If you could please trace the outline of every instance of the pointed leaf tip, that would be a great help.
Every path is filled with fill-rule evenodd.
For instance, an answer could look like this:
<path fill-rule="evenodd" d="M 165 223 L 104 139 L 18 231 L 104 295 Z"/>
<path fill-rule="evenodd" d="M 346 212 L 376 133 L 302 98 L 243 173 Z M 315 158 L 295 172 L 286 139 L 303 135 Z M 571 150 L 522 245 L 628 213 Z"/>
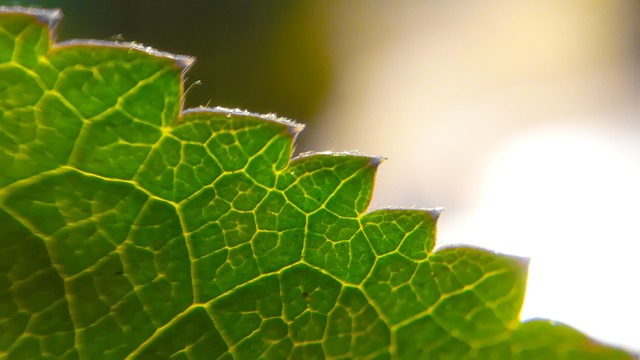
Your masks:
<path fill-rule="evenodd" d="M 386 160 L 386 158 L 381 156 L 370 156 L 369 165 L 370 166 L 375 167 L 377 168 L 380 164 Z"/>
<path fill-rule="evenodd" d="M 292 121 L 291 120 L 289 128 L 289 132 L 292 136 L 296 137 L 304 130 L 305 126 L 304 124 L 299 124 Z"/>
<path fill-rule="evenodd" d="M 446 208 L 442 207 L 435 207 L 437 208 L 433 208 L 425 209 L 426 212 L 429 213 L 432 218 L 437 221 Z"/>

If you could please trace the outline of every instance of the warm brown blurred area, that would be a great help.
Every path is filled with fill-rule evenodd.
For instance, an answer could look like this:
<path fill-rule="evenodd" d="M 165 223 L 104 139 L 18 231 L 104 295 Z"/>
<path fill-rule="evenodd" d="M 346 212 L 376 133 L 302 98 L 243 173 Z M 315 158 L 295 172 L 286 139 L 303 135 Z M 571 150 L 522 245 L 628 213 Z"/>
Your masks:
<path fill-rule="evenodd" d="M 206 104 L 245 108 L 258 112 L 275 112 L 309 125 L 299 140 L 298 150 L 356 150 L 390 158 L 380 168 L 373 205 L 376 209 L 388 205 L 448 208 L 440 221 L 440 244 L 466 243 L 532 258 L 529 286 L 523 317 L 550 317 L 576 327 L 603 341 L 640 351 L 640 296 L 638 256 L 640 252 L 640 57 L 640 4 L 637 0 L 409 1 L 219 1 L 121 0 L 99 1 L 0 1 L 4 4 L 60 7 L 66 16 L 59 30 L 59 38 L 107 38 L 116 35 L 164 50 L 197 56 L 199 62 L 190 70 L 187 86 L 199 79 L 203 84 L 190 88 L 186 103 L 190 106 Z"/>

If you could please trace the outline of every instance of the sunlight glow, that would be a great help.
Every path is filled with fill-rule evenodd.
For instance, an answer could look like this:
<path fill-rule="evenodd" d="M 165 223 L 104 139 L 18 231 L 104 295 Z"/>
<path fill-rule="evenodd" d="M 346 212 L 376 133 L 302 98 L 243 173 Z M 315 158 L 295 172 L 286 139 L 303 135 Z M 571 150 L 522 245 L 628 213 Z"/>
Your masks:
<path fill-rule="evenodd" d="M 469 243 L 470 238 L 475 245 L 531 258 L 527 295 L 521 316 L 523 320 L 536 317 L 557 319 L 612 344 L 639 343 L 640 305 L 640 285 L 628 281 L 640 272 L 638 257 L 640 249 L 640 146 L 633 138 L 601 131 L 555 127 L 529 133 L 513 139 L 498 153 L 485 181 L 483 194 L 477 208 L 467 218 L 468 222 L 452 225 L 464 229 L 453 236 L 446 235 L 449 240 Z"/>

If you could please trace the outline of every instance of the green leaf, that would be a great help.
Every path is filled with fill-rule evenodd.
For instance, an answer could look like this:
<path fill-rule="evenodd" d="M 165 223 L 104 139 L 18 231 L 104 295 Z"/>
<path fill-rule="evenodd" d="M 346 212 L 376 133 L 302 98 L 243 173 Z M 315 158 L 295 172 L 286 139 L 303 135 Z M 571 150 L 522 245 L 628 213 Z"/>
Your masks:
<path fill-rule="evenodd" d="M 438 210 L 383 209 L 367 213 L 379 158 L 340 153 L 307 154 L 290 160 L 294 139 L 302 127 L 288 120 L 236 110 L 201 108 L 181 111 L 184 72 L 193 59 L 169 55 L 136 44 L 90 41 L 53 44 L 52 32 L 61 15 L 55 11 L 0 7 L 0 356 L 10 359 L 112 359 L 133 358 L 154 359 L 353 358 L 392 359 L 629 359 L 631 355 L 596 343 L 568 327 L 542 320 L 521 323 L 518 318 L 525 290 L 527 261 L 475 248 L 455 247 L 433 251 Z"/>

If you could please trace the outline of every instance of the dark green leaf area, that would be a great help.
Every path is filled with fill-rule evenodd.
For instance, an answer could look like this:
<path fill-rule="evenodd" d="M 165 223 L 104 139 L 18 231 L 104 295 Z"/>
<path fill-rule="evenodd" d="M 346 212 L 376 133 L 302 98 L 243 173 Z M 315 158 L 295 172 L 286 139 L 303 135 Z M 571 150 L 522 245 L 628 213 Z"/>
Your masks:
<path fill-rule="evenodd" d="M 388 256 L 378 259 L 370 275 L 365 281 L 363 286 L 371 298 L 388 318 L 389 323 L 395 324 L 426 311 L 439 297 L 439 292 L 432 278 L 422 278 L 428 274 L 429 264 L 422 266 L 420 273 L 415 274 L 419 266 L 396 253 Z M 419 287 L 413 287 L 411 283 L 414 278 L 421 283 Z"/>
<path fill-rule="evenodd" d="M 247 212 L 252 210 L 264 203 L 264 199 L 275 184 L 276 172 L 278 168 L 275 163 L 280 162 L 280 158 L 291 149 L 291 136 L 286 125 L 252 118 L 229 118 L 220 114 L 212 113 L 206 114 L 192 113 L 182 118 L 184 122 L 172 131 L 181 143 L 190 145 L 177 152 L 185 158 L 195 159 L 195 155 L 205 153 L 201 161 L 213 166 L 196 166 L 196 180 L 201 184 L 194 184 L 193 179 L 185 172 L 184 183 L 189 183 L 193 188 L 184 193 L 192 194 L 186 199 L 177 198 L 181 203 L 180 207 L 184 214 L 185 224 L 188 231 L 196 231 L 211 222 L 219 219 L 231 209 Z M 226 159 L 223 152 L 228 150 L 211 145 L 210 140 L 219 137 L 214 131 L 223 131 L 223 134 L 238 131 L 254 132 L 256 137 L 262 138 L 273 135 L 271 143 L 255 143 L 247 148 L 253 152 L 246 152 L 238 146 L 232 146 L 241 154 L 231 159 Z M 161 155 L 154 165 L 147 168 L 154 169 L 147 175 L 145 167 L 141 172 L 140 178 L 143 184 L 150 184 L 146 181 L 163 182 L 157 180 L 167 162 L 160 159 L 169 157 Z M 252 166 L 257 169 L 255 174 L 244 170 Z M 166 151 L 169 156 L 174 155 L 174 151 L 178 150 L 177 145 L 173 151 Z M 173 187 L 162 191 L 175 194 Z M 158 192 L 158 187 L 151 185 L 151 191 Z M 142 181 L 143 176 L 146 179 L 157 179 Z M 184 163 L 185 169 L 190 167 Z"/>
<path fill-rule="evenodd" d="M 445 356 L 439 349 L 449 349 L 452 358 L 466 354 L 475 354 L 479 349 L 506 341 L 509 331 L 517 325 L 517 313 L 509 310 L 521 307 L 524 282 L 522 275 L 527 267 L 515 258 L 498 257 L 481 250 L 469 248 L 448 248 L 431 254 L 428 259 L 417 263 L 399 254 L 389 254 L 378 259 L 369 277 L 365 281 L 363 285 L 366 292 L 397 330 L 398 348 L 402 358 Z M 426 343 L 417 341 L 416 336 L 426 336 L 437 341 Z"/>
<path fill-rule="evenodd" d="M 194 111 L 183 115 L 179 124 L 171 131 L 173 135 L 185 142 L 204 144 L 210 155 L 221 167 L 225 171 L 247 170 L 257 182 L 267 186 L 273 186 L 275 179 L 275 171 L 282 169 L 288 160 L 291 148 L 291 139 L 290 126 L 285 123 L 270 122 L 248 115 L 219 112 L 203 111 Z M 268 169 L 263 174 L 259 169 Z M 251 164 L 255 161 L 262 164 Z"/>
<path fill-rule="evenodd" d="M 185 114 L 178 125 L 158 143 L 152 149 L 137 173 L 135 180 L 155 194 L 166 199 L 179 202 L 196 195 L 207 187 L 219 181 L 230 183 L 231 179 L 219 180 L 223 172 L 234 172 L 247 178 L 243 183 L 255 190 L 261 188 L 272 188 L 276 181 L 276 171 L 282 168 L 288 159 L 291 149 L 291 135 L 287 126 L 283 124 L 270 123 L 250 117 L 227 117 L 231 114 L 200 111 Z M 217 189 L 223 195 L 228 188 Z M 240 143 L 240 139 L 255 139 Z M 245 189 L 237 188 L 235 192 L 243 192 Z M 241 197 L 248 198 L 251 194 L 245 194 Z M 250 201 L 260 201 L 254 198 Z M 228 198 L 232 194 L 225 194 Z"/>
<path fill-rule="evenodd" d="M 161 137 L 161 130 L 151 125 L 140 122 L 121 112 L 115 112 L 103 115 L 84 125 L 79 136 L 80 143 L 75 146 L 74 151 L 69 162 L 73 166 L 92 173 L 112 178 L 131 180 L 139 170 L 154 145 Z M 90 141 L 80 139 L 86 136 Z"/>
<path fill-rule="evenodd" d="M 20 218 L 33 232 L 46 237 L 46 244 L 51 248 L 49 256 L 62 276 L 72 276 L 85 270 L 104 256 L 112 252 L 126 240 L 132 224 L 139 214 L 147 199 L 145 195 L 129 184 L 106 181 L 96 177 L 88 177 L 74 171 L 64 169 L 56 173 L 51 173 L 23 186 L 19 186 L 5 199 L 4 206 Z"/>
<path fill-rule="evenodd" d="M 180 315 L 172 322 L 166 326 L 158 329 L 155 336 L 149 342 L 144 344 L 141 351 L 136 354 L 136 358 L 147 359 L 179 359 L 200 358 L 203 353 L 212 358 L 217 358 L 227 352 L 228 348 L 209 316 L 205 308 L 199 306 L 190 308 Z"/>
<path fill-rule="evenodd" d="M 341 218 L 327 210 L 321 209 L 309 216 L 309 223 L 305 246 L 304 259 L 310 263 L 326 270 L 344 281 L 351 283 L 360 283 L 369 272 L 373 264 L 375 257 L 371 248 L 361 230 L 357 219 L 351 218 Z"/>
<path fill-rule="evenodd" d="M 77 351 L 74 347 L 75 331 L 68 310 L 68 305 L 62 279 L 52 265 L 42 240 L 5 211 L 0 210 L 0 273 L 0 344 L 0 349 L 8 349 L 15 358 L 32 358 L 41 357 L 51 359 L 77 358 Z"/>
<path fill-rule="evenodd" d="M 282 194 L 276 191 L 271 191 L 264 200 L 257 206 L 256 215 L 258 232 L 252 241 L 252 245 L 260 267 L 263 272 L 271 272 L 298 261 L 301 259 L 305 233 L 304 226 L 299 226 L 306 223 L 306 216 L 298 209 L 287 202 Z"/>
<path fill-rule="evenodd" d="M 211 303 L 210 309 L 219 328 L 240 358 L 264 357 L 277 359 L 300 356 L 304 358 L 324 358 L 328 356 L 356 357 L 388 354 L 389 329 L 363 295 L 357 288 L 345 287 L 333 277 L 305 265 L 294 265 L 283 270 L 277 275 L 271 275 L 259 278 L 228 293 Z"/>
<path fill-rule="evenodd" d="M 413 211 L 393 209 L 374 211 L 363 216 L 362 221 L 363 230 L 377 255 L 381 256 L 397 250 L 403 255 L 413 260 L 424 260 L 432 250 L 435 243 L 435 232 L 436 218 L 428 212 L 424 211 Z"/>
<path fill-rule="evenodd" d="M 313 156 L 307 156 L 296 159 L 289 166 L 291 176 L 282 178 L 279 188 L 283 188 L 288 200 L 307 213 L 312 213 L 320 208 L 324 208 L 341 217 L 355 217 L 365 211 L 370 201 L 373 187 L 373 181 L 377 164 L 373 159 L 365 156 L 330 154 L 318 154 Z"/>
<path fill-rule="evenodd" d="M 47 271 L 38 270 L 29 278 L 30 292 L 16 293 L 15 300 L 19 302 L 39 300 L 45 302 L 38 308 L 47 308 L 49 331 L 65 324 L 76 327 L 76 336 L 94 338 L 109 334 L 103 341 L 86 343 L 81 352 L 95 357 L 103 353 L 124 356 L 150 336 L 158 326 L 164 324 L 193 302 L 188 253 L 184 237 L 181 232 L 175 207 L 165 202 L 149 198 L 130 184 L 105 180 L 69 170 L 63 170 L 58 174 L 51 174 L 18 189 L 5 199 L 4 205 L 33 232 L 42 234 L 45 246 L 20 248 L 12 252 L 20 257 L 48 258 L 53 266 Z M 54 301 L 44 294 L 57 294 L 60 298 Z M 31 211 L 40 214 L 41 218 L 29 216 Z M 59 324 L 52 319 L 61 320 Z"/>
<path fill-rule="evenodd" d="M 38 21 L 34 21 L 34 16 L 27 14 L 14 14 L 11 16 L 5 16 L 2 22 L 2 33 L 1 37 L 2 51 L 0 61 L 5 62 L 12 62 L 25 67 L 33 67 L 37 62 L 39 57 L 44 55 L 49 49 L 49 34 L 50 30 L 46 24 Z"/>
<path fill-rule="evenodd" d="M 41 81 L 39 75 L 21 65 L 13 63 L 0 64 L 0 167 L 5 174 L 0 180 L 0 186 L 55 168 L 66 163 L 74 147 L 73 141 L 80 131 L 82 124 L 81 118 L 64 104 L 64 100 L 54 94 L 44 92 L 46 87 Z"/>
<path fill-rule="evenodd" d="M 98 48 L 87 45 L 71 45 L 55 49 L 50 53 L 49 60 L 58 73 L 57 80 L 50 91 L 63 99 L 67 107 L 84 121 L 69 162 L 80 169 L 105 176 L 130 180 L 137 172 L 162 134 L 161 127 L 173 123 L 179 111 L 180 102 L 175 99 L 179 95 L 181 70 L 169 59 L 159 62 L 139 56 L 125 48 Z"/>
<path fill-rule="evenodd" d="M 387 344 L 391 344 L 391 332 L 388 326 L 368 300 L 358 288 L 344 286 L 335 306 L 329 315 L 327 330 L 327 338 L 325 342 L 325 349 L 327 357 L 356 358 L 372 357 L 378 359 L 385 359 L 390 357 L 390 350 Z"/>
<path fill-rule="evenodd" d="M 58 77 L 54 87 L 83 118 L 98 120 L 114 111 L 118 111 L 135 121 L 157 127 L 172 124 L 180 109 L 179 96 L 181 69 L 170 59 L 157 60 L 152 57 L 140 57 L 137 52 L 124 47 L 99 47 L 89 44 L 78 43 L 55 48 L 48 53 L 48 59 Z"/>
<path fill-rule="evenodd" d="M 474 359 L 470 354 L 472 350 L 471 346 L 463 341 L 451 335 L 430 316 L 426 316 L 408 325 L 398 329 L 397 334 L 398 358 L 405 359 Z M 428 341 L 424 341 L 425 338 L 431 339 Z"/>
<path fill-rule="evenodd" d="M 502 323 L 505 328 L 512 328 L 516 326 L 523 299 L 526 285 L 526 272 L 529 261 L 521 258 L 497 256 L 489 252 L 471 248 L 447 248 L 434 253 L 429 258 L 434 279 L 443 296 L 452 296 L 470 289 L 478 300 L 485 304 L 494 316 Z M 478 337 L 485 331 L 478 331 Z M 477 316 L 483 316 L 484 312 Z"/>

